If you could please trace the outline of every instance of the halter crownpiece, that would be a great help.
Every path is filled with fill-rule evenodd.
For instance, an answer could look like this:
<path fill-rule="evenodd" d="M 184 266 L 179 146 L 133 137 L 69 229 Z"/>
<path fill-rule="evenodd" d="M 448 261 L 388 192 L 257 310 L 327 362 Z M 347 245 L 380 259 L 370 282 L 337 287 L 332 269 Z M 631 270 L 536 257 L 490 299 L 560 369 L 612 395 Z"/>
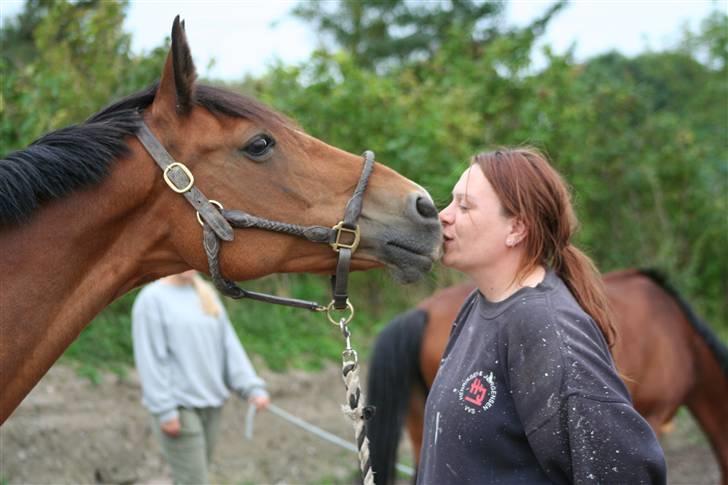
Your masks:
<path fill-rule="evenodd" d="M 346 206 L 343 220 L 331 228 L 323 226 L 304 226 L 271 220 L 255 216 L 239 210 L 225 210 L 221 203 L 207 198 L 194 184 L 194 177 L 187 167 L 173 158 L 156 138 L 147 125 L 143 121 L 136 136 L 163 172 L 163 179 L 172 190 L 184 196 L 197 212 L 197 219 L 203 227 L 203 244 L 208 260 L 210 275 L 217 289 L 223 294 L 235 299 L 245 298 L 317 311 L 326 311 L 330 321 L 338 326 L 340 319 L 331 318 L 332 310 L 349 310 L 347 322 L 353 317 L 353 308 L 348 300 L 348 277 L 352 255 L 360 243 L 360 231 L 357 221 L 361 213 L 364 193 L 374 165 L 374 153 L 366 150 L 363 155 L 363 169 L 356 187 Z M 219 263 L 220 240 L 230 241 L 234 239 L 234 228 L 254 228 L 284 233 L 304 238 L 312 242 L 329 244 L 338 255 L 336 271 L 332 278 L 332 301 L 327 307 L 310 301 L 280 297 L 244 290 L 222 275 Z"/>

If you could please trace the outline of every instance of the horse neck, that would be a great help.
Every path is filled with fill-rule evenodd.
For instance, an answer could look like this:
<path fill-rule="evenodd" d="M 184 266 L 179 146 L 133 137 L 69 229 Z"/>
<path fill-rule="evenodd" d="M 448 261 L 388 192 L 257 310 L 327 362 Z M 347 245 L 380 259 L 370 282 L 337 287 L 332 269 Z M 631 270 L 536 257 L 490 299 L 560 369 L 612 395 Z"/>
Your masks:
<path fill-rule="evenodd" d="M 168 230 L 164 224 L 151 224 L 150 215 L 141 209 L 146 205 L 158 172 L 154 166 L 145 167 L 144 161 L 137 158 L 116 161 L 106 179 L 96 186 L 49 203 L 35 213 L 28 223 L 3 229 L 0 233 L 0 273 L 3 277 L 0 299 L 0 332 L 3 344 L 0 348 L 0 411 L 0 424 L 88 323 L 109 303 L 133 287 L 163 271 L 160 267 L 143 270 L 145 261 L 153 259 L 162 263 L 174 261 L 171 252 L 162 246 Z"/>

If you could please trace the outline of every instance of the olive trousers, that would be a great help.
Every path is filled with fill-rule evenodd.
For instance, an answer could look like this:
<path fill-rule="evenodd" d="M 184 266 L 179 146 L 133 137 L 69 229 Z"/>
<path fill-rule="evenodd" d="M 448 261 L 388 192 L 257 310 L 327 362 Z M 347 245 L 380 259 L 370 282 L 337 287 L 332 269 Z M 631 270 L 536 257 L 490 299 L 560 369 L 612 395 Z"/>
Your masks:
<path fill-rule="evenodd" d="M 209 483 L 208 468 L 217 439 L 220 422 L 221 408 L 217 407 L 209 408 L 179 408 L 179 415 L 181 430 L 179 436 L 171 437 L 161 431 L 159 419 L 153 415 L 152 420 L 152 428 L 159 441 L 165 457 L 172 470 L 174 485 L 203 485 Z"/>

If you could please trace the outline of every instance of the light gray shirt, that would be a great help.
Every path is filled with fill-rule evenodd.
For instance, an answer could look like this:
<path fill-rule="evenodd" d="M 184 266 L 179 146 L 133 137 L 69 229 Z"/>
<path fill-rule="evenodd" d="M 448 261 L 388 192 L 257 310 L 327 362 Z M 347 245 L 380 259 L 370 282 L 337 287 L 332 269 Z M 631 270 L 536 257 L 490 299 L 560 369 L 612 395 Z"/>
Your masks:
<path fill-rule="evenodd" d="M 216 317 L 204 314 L 196 289 L 192 285 L 176 286 L 158 280 L 142 289 L 134 303 L 132 311 L 132 332 L 135 361 L 142 385 L 142 403 L 164 423 L 178 416 L 177 407 L 201 408 L 221 406 L 229 396 L 229 390 L 233 390 L 244 399 L 261 395 L 267 396 L 264 381 L 257 376 L 253 367 L 234 331 L 222 304 L 218 301 L 223 311 Z"/>

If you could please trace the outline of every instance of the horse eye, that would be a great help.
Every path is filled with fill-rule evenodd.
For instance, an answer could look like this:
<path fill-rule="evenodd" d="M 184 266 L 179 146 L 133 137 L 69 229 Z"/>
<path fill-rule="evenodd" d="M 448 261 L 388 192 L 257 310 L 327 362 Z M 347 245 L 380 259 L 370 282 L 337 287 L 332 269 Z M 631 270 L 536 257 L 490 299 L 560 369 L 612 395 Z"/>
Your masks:
<path fill-rule="evenodd" d="M 255 160 L 260 160 L 265 158 L 270 153 L 276 142 L 273 138 L 266 134 L 262 134 L 255 137 L 243 148 L 243 152 L 251 158 Z"/>

